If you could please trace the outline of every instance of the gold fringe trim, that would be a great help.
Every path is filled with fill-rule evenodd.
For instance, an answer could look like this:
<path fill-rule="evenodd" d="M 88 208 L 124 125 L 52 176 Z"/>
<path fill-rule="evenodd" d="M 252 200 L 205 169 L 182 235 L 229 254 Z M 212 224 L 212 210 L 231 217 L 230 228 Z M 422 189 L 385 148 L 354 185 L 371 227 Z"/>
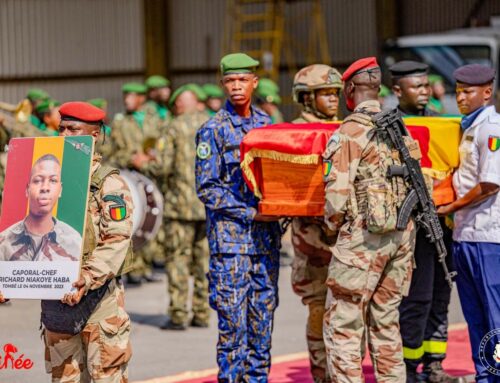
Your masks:
<path fill-rule="evenodd" d="M 300 155 L 284 153 L 271 150 L 266 150 L 254 148 L 247 152 L 244 159 L 240 165 L 242 170 L 246 177 L 253 187 L 254 193 L 258 198 L 262 199 L 262 194 L 257 184 L 255 177 L 250 168 L 250 164 L 253 163 L 256 158 L 263 158 L 292 163 L 305 165 L 318 164 L 320 157 L 318 154 Z"/>
<path fill-rule="evenodd" d="M 422 168 L 422 173 L 425 175 L 429 176 L 434 179 L 439 180 L 443 180 L 453 173 L 453 170 L 445 171 L 439 171 L 434 169 L 428 168 Z"/>

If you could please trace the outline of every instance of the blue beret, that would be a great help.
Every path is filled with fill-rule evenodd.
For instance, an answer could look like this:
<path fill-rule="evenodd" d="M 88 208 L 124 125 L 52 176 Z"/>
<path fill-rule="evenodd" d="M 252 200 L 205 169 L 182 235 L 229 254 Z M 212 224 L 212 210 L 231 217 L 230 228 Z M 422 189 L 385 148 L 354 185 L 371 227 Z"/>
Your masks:
<path fill-rule="evenodd" d="M 483 65 L 479 64 L 470 64 L 458 68 L 452 73 L 456 81 L 462 83 L 470 85 L 481 85 L 489 83 L 493 81 L 496 73 L 494 69 L 488 66 Z"/>
<path fill-rule="evenodd" d="M 393 78 L 397 78 L 419 76 L 426 75 L 429 68 L 427 64 L 415 61 L 406 60 L 395 63 L 388 68 Z"/>

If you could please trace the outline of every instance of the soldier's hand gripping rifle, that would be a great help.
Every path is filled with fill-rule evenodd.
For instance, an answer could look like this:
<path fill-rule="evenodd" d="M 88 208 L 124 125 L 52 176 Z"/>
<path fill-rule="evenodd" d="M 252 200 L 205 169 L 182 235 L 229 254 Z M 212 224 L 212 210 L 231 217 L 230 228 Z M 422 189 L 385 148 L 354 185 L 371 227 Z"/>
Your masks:
<path fill-rule="evenodd" d="M 453 283 L 452 279 L 456 274 L 456 272 L 449 273 L 445 260 L 447 253 L 443 238 L 443 232 L 437 214 L 435 206 L 426 186 L 419 161 L 411 157 L 410 152 L 405 143 L 403 136 L 409 136 L 398 109 L 388 111 L 379 113 L 371 119 L 376 124 L 377 133 L 389 138 L 395 149 L 399 152 L 402 164 L 401 166 L 395 165 L 390 166 L 387 173 L 388 178 L 399 176 L 404 178 L 410 186 L 411 190 L 403 202 L 398 212 L 398 217 L 396 226 L 397 230 L 405 230 L 411 216 L 414 215 L 416 223 L 424 228 L 430 241 L 435 245 L 437 252 L 439 261 L 443 268 L 445 274 L 445 278 L 451 288 Z"/>

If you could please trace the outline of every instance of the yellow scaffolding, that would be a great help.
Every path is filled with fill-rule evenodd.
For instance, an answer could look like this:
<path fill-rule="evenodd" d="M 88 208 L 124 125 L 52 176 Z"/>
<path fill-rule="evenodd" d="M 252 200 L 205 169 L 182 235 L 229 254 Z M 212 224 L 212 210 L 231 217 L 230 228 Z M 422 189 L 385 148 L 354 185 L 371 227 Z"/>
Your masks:
<path fill-rule="evenodd" d="M 284 62 L 293 76 L 297 70 L 295 57 L 301 57 L 305 59 L 305 64 L 322 63 L 331 64 L 324 17 L 320 0 L 226 0 L 226 21 L 223 45 L 224 53 L 237 52 L 242 51 L 261 61 L 261 65 L 259 69 L 259 75 L 278 81 L 280 67 Z M 301 20 L 308 17 L 311 21 L 311 28 L 308 28 L 308 37 L 305 44 L 300 44 L 286 33 L 294 23 L 300 20 L 285 19 L 286 4 L 293 3 L 307 3 L 309 12 L 300 16 Z"/>

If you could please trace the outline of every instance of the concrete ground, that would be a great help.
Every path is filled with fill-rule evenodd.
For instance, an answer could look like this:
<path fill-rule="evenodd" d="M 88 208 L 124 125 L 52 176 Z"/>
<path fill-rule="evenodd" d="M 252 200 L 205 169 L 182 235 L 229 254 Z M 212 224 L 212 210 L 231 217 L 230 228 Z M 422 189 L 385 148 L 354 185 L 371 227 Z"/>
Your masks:
<path fill-rule="evenodd" d="M 132 341 L 134 354 L 130 366 L 130 382 L 139 381 L 176 374 L 187 371 L 197 371 L 216 367 L 215 350 L 217 335 L 216 316 L 212 315 L 210 327 L 206 329 L 190 329 L 184 332 L 163 331 L 159 327 L 166 319 L 167 296 L 164 275 L 163 282 L 146 284 L 138 288 L 128 288 L 126 292 L 126 305 L 133 322 Z M 25 358 L 30 358 L 35 362 L 31 370 L 0 369 L 0 383 L 29 383 L 50 382 L 49 376 L 44 374 L 43 349 L 39 328 L 39 301 L 15 301 L 5 305 L 0 305 L 0 356 L 2 356 L 1 347 L 8 343 L 14 344 L 18 349 L 17 355 L 23 353 Z M 272 356 L 279 356 L 306 351 L 305 334 L 306 309 L 292 291 L 290 285 L 291 267 L 282 267 L 280 271 L 280 305 L 276 312 L 276 318 L 273 336 Z M 450 309 L 450 323 L 462 323 L 463 319 L 455 291 Z"/>

